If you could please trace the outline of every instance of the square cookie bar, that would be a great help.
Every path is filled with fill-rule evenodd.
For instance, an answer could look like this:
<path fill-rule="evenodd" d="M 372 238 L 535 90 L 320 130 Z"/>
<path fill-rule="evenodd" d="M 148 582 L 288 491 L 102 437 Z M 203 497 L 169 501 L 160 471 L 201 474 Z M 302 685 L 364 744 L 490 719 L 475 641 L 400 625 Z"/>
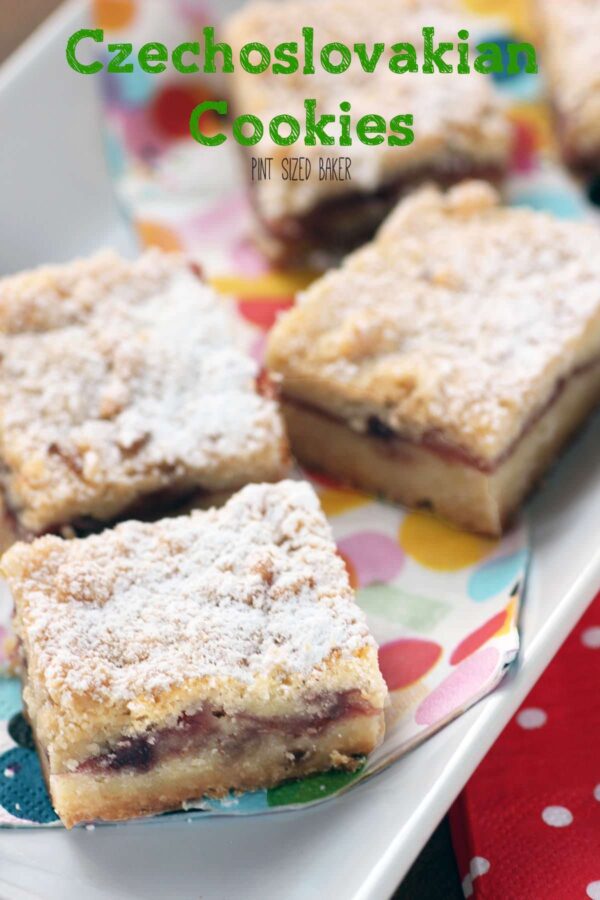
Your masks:
<path fill-rule="evenodd" d="M 315 74 L 273 74 L 271 67 L 260 75 L 246 73 L 239 65 L 230 76 L 234 114 L 252 113 L 265 122 L 282 113 L 294 115 L 301 124 L 300 140 L 286 148 L 274 145 L 266 134 L 261 143 L 251 148 L 252 156 L 272 156 L 271 177 L 250 182 L 250 192 L 259 226 L 260 240 L 266 252 L 282 263 L 312 256 L 318 264 L 324 256 L 337 256 L 367 241 L 401 195 L 427 179 L 447 186 L 469 176 L 499 180 L 508 165 L 511 132 L 503 102 L 488 76 L 473 71 L 467 76 L 452 73 L 392 72 L 389 67 L 394 41 L 410 42 L 422 58 L 423 26 L 434 26 L 436 39 L 456 42 L 458 32 L 467 28 L 474 42 L 482 24 L 454 0 L 372 0 L 366 8 L 363 0 L 293 0 L 286 2 L 250 2 L 230 19 L 225 34 L 235 51 L 257 39 L 271 48 L 293 40 L 303 47 L 302 27 L 314 28 Z M 376 113 L 388 123 L 399 114 L 414 114 L 414 142 L 408 146 L 366 145 L 354 135 L 351 146 L 341 146 L 339 120 L 326 128 L 336 139 L 335 146 L 304 146 L 305 98 L 315 99 L 318 112 L 340 117 L 341 103 L 348 103 L 352 122 Z M 343 74 L 329 75 L 319 64 L 319 53 L 326 44 L 342 40 L 351 50 L 357 41 L 370 50 L 378 43 L 385 42 L 385 48 L 373 71 L 364 71 L 357 58 Z M 292 158 L 302 157 L 312 166 L 310 177 L 305 177 L 307 166 L 293 168 Z M 342 157 L 344 162 L 327 175 L 327 168 Z"/>
<path fill-rule="evenodd" d="M 350 770 L 381 741 L 386 690 L 377 665 L 377 649 L 358 606 L 315 493 L 307 483 L 286 481 L 273 485 L 249 485 L 221 507 L 153 523 L 127 522 L 99 535 L 67 541 L 53 535 L 13 546 L 2 558 L 2 569 L 15 600 L 15 627 L 23 660 L 23 696 L 55 809 L 66 826 L 95 819 L 116 820 L 173 809 L 201 795 L 222 796 L 230 791 L 266 788 L 286 779 L 337 767 Z"/>
<path fill-rule="evenodd" d="M 559 137 L 566 161 L 576 168 L 596 173 L 600 173 L 600 55 L 598 51 L 598 36 L 600 32 L 600 4 L 595 0 L 570 0 L 562 3 L 555 0 L 537 0 L 538 22 L 551 98 L 556 116 Z"/>
<path fill-rule="evenodd" d="M 301 461 L 407 505 L 428 507 L 460 526 L 493 535 L 499 534 L 568 438 L 600 399 L 600 234 L 593 224 L 570 222 L 525 208 L 502 208 L 492 187 L 482 182 L 466 182 L 445 194 L 434 188 L 424 189 L 400 204 L 371 243 L 349 257 L 343 266 L 315 282 L 300 298 L 297 306 L 279 320 L 270 336 L 267 359 L 272 375 L 281 380 L 284 413 L 293 450 Z"/>
<path fill-rule="evenodd" d="M 65 266 L 46 268 L 0 280 L 0 461 L 5 504 L 22 534 L 37 534 L 70 525 L 86 528 L 124 516 L 163 513 L 184 497 L 236 490 L 248 482 L 276 480 L 287 472 L 288 452 L 281 418 L 275 402 L 259 390 L 257 364 L 236 346 L 236 321 L 232 312 L 183 257 L 150 251 L 132 263 L 109 252 Z"/>

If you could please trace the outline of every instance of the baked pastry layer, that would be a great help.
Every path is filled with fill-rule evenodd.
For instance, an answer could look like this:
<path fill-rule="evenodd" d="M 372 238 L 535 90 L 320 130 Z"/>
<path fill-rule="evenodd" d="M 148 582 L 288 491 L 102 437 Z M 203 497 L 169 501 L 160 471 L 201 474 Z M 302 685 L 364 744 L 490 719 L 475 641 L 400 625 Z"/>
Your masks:
<path fill-rule="evenodd" d="M 576 167 L 595 172 L 600 171 L 600 56 L 598 52 L 598 35 L 600 31 L 600 7 L 595 0 L 570 0 L 562 3 L 555 0 L 536 0 L 540 36 L 544 49 L 544 61 L 553 105 L 557 115 L 559 135 L 566 161 Z"/>
<path fill-rule="evenodd" d="M 284 112 L 304 121 L 304 99 L 315 98 L 319 111 L 338 116 L 340 101 L 349 101 L 353 120 L 376 113 L 388 121 L 398 114 L 414 113 L 414 143 L 400 148 L 386 145 L 368 146 L 355 139 L 351 146 L 275 146 L 265 136 L 258 147 L 261 155 L 273 157 L 271 179 L 253 182 L 251 189 L 257 213 L 274 249 L 279 243 L 288 248 L 320 243 L 321 248 L 342 244 L 347 250 L 358 240 L 367 239 L 389 209 L 390 198 L 424 178 L 439 178 L 444 183 L 469 175 L 500 174 L 506 169 L 510 146 L 510 130 L 503 103 L 487 76 L 472 72 L 468 77 L 455 73 L 391 73 L 387 62 L 394 41 L 406 41 L 421 47 L 423 25 L 435 27 L 436 40 L 457 40 L 458 30 L 469 28 L 474 39 L 478 29 L 477 19 L 466 17 L 462 5 L 454 0 L 375 0 L 366 14 L 363 0 L 294 0 L 284 3 L 259 1 L 247 4 L 228 21 L 225 35 L 235 50 L 259 37 L 270 49 L 283 42 L 302 41 L 301 28 L 313 26 L 315 59 L 325 44 L 341 40 L 351 48 L 355 42 L 364 42 L 370 50 L 376 43 L 386 42 L 386 50 L 373 72 L 365 72 L 356 60 L 342 75 L 331 75 L 318 68 L 311 76 L 273 74 L 269 69 L 260 75 L 248 74 L 240 67 L 230 76 L 235 113 L 253 113 L 265 121 Z M 351 180 L 320 179 L 318 160 L 343 156 L 351 159 Z M 309 180 L 282 179 L 284 161 L 302 155 L 314 164 Z M 325 222 L 334 219 L 344 227 L 329 228 Z M 372 223 L 368 233 L 363 230 L 368 219 Z M 335 133 L 335 125 L 328 126 L 329 133 Z"/>
<path fill-rule="evenodd" d="M 526 432 L 505 459 L 490 469 L 482 469 L 451 448 L 418 443 L 388 434 L 361 433 L 316 409 L 291 401 L 283 401 L 283 412 L 291 442 L 297 455 L 308 467 L 333 473 L 341 480 L 413 507 L 426 508 L 466 529 L 495 536 L 500 534 L 532 487 L 552 462 L 560 448 L 589 412 L 597 405 L 600 392 L 600 361 L 571 377 L 561 390 L 560 394 Z"/>
<path fill-rule="evenodd" d="M 66 541 L 52 535 L 12 547 L 1 560 L 15 603 L 15 627 L 23 656 L 24 700 L 46 770 L 53 803 L 66 825 L 97 817 L 113 818 L 171 808 L 204 792 L 220 795 L 231 789 L 268 786 L 281 779 L 337 765 L 352 767 L 354 755 L 369 752 L 382 736 L 385 687 L 377 666 L 377 652 L 363 616 L 354 603 L 347 575 L 313 490 L 303 482 L 247 486 L 220 508 L 150 524 L 131 521 L 95 537 Z"/>
<path fill-rule="evenodd" d="M 571 431 L 600 398 L 596 364 L 600 357 L 600 238 L 593 225 L 560 221 L 532 210 L 501 208 L 492 187 L 472 181 L 443 194 L 432 187 L 402 202 L 381 229 L 375 241 L 349 257 L 343 266 L 314 283 L 271 331 L 267 361 L 273 376 L 280 380 L 293 447 L 299 458 L 409 504 L 427 501 L 457 523 L 496 533 Z M 344 437 L 326 439 L 312 427 L 312 443 L 302 440 L 306 416 L 319 411 L 366 441 L 348 440 L 347 460 L 333 449 Z M 356 459 L 358 444 L 369 444 L 369 436 L 385 442 L 388 464 L 371 473 Z M 582 403 L 558 407 L 571 379 L 583 387 Z M 554 406 L 565 419 L 544 435 L 543 416 Z M 519 444 L 526 439 L 543 442 L 535 453 L 519 456 Z M 459 465 L 464 469 L 463 500 L 458 502 L 458 482 L 448 484 Z M 495 499 L 488 497 L 490 474 L 500 492 Z M 411 457 L 411 474 L 401 471 L 403 458 Z M 416 478 L 418 456 L 424 479 Z M 445 464 L 454 466 L 445 478 Z M 396 460 L 392 447 L 401 449 Z"/>
<path fill-rule="evenodd" d="M 0 458 L 7 505 L 23 528 L 35 534 L 87 518 L 107 522 L 146 501 L 236 489 L 252 480 L 277 480 L 287 469 L 287 447 L 277 405 L 257 389 L 257 365 L 236 346 L 235 317 L 225 302 L 221 301 L 182 257 L 149 251 L 132 264 L 109 252 L 65 266 L 47 268 L 0 281 L 1 360 L 0 365 Z"/>

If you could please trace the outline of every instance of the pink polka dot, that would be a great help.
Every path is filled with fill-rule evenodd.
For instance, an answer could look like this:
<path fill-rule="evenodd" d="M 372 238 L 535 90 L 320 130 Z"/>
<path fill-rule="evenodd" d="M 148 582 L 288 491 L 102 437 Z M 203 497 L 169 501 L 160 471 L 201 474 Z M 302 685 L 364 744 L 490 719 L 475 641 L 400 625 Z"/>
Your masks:
<path fill-rule="evenodd" d="M 496 647 L 490 646 L 465 659 L 445 680 L 426 697 L 417 709 L 415 717 L 416 724 L 430 726 L 448 717 L 453 713 L 459 712 L 461 708 L 484 688 L 495 671 L 498 663 L 500 654 Z"/>
<path fill-rule="evenodd" d="M 353 566 L 357 576 L 359 586 L 363 587 L 376 582 L 388 582 L 398 575 L 404 564 L 404 555 L 396 541 L 381 533 L 363 531 L 357 532 L 342 539 L 338 543 L 339 549 L 349 559 Z"/>
<path fill-rule="evenodd" d="M 244 237 L 235 242 L 230 251 L 232 260 L 241 275 L 251 276 L 263 274 L 268 271 L 268 265 L 264 257 L 257 249 L 253 243 Z"/>
<path fill-rule="evenodd" d="M 259 365 L 263 365 L 265 359 L 267 339 L 265 334 L 259 334 L 252 343 L 249 349 L 249 354 Z"/>

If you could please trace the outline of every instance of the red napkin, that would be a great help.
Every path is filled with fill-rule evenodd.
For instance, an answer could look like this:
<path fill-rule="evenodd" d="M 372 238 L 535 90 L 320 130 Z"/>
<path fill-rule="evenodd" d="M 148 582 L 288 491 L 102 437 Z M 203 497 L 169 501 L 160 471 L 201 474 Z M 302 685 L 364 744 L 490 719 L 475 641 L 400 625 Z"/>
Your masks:
<path fill-rule="evenodd" d="M 465 896 L 481 900 L 587 900 L 600 900 L 600 597 L 599 593 L 559 652 L 468 783 L 449 813 L 453 840 Z"/>

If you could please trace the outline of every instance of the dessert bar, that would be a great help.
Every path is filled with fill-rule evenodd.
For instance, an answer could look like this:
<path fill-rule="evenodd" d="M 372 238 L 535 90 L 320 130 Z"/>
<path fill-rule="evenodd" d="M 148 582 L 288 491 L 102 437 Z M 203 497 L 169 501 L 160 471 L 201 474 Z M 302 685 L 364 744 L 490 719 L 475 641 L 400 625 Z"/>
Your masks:
<path fill-rule="evenodd" d="M 315 100 L 319 112 L 338 118 L 342 107 L 354 122 L 363 116 L 389 121 L 397 115 L 414 114 L 414 142 L 407 146 L 390 146 L 386 140 L 377 136 L 366 145 L 355 139 L 351 144 L 340 142 L 340 124 L 328 124 L 326 131 L 336 137 L 335 146 L 305 146 L 303 142 L 280 148 L 266 138 L 250 149 L 252 156 L 272 157 L 271 176 L 250 181 L 250 193 L 259 223 L 259 236 L 265 250 L 281 262 L 294 262 L 300 258 L 339 254 L 367 241 L 401 195 L 425 179 L 447 185 L 473 175 L 498 180 L 506 169 L 510 147 L 510 129 L 502 101 L 494 89 L 490 76 L 472 71 L 467 77 L 455 71 L 429 74 L 410 70 L 395 74 L 389 67 L 395 41 L 409 42 L 418 50 L 423 44 L 422 26 L 434 27 L 437 40 L 457 40 L 457 34 L 466 28 L 475 41 L 478 25 L 455 0 L 374 0 L 366 10 L 363 0 L 292 0 L 285 2 L 251 2 L 230 19 L 225 33 L 234 50 L 259 38 L 269 49 L 287 40 L 302 43 L 303 26 L 314 28 L 314 59 L 319 60 L 322 47 L 338 40 L 351 48 L 358 41 L 374 59 L 366 71 L 356 58 L 343 74 L 330 74 L 317 66 L 313 74 L 266 71 L 260 75 L 247 73 L 239 67 L 230 75 L 234 113 L 251 113 L 266 121 L 283 112 L 304 121 L 306 97 Z M 290 159 L 301 156 L 312 165 L 310 178 L 289 178 Z M 348 159 L 343 178 L 320 177 L 320 170 L 341 157 Z M 374 47 L 385 42 L 383 56 L 378 59 Z"/>
<path fill-rule="evenodd" d="M 285 482 L 247 486 L 221 507 L 153 523 L 127 522 L 88 538 L 67 540 L 51 535 L 13 546 L 1 560 L 15 602 L 14 622 L 22 659 L 23 696 L 54 807 L 67 828 L 90 819 L 117 820 L 176 808 L 197 797 L 270 787 L 281 781 L 336 767 L 351 770 L 381 741 L 386 690 L 377 665 L 377 648 L 354 601 L 347 573 L 315 494 L 307 482 Z"/>
<path fill-rule="evenodd" d="M 108 252 L 70 265 L 46 268 L 0 281 L 0 464 L 5 503 L 23 536 L 56 530 L 68 524 L 87 529 L 130 513 L 156 515 L 186 497 L 236 490 L 250 481 L 277 480 L 287 472 L 288 450 L 277 404 L 259 390 L 257 364 L 236 346 L 236 319 L 232 312 L 183 257 L 149 251 L 133 263 Z"/>
<path fill-rule="evenodd" d="M 573 167 L 596 174 L 600 171 L 600 55 L 598 51 L 598 36 L 600 32 L 600 5 L 594 0 L 572 0 L 562 3 L 551 0 L 537 0 L 538 20 L 551 99 L 556 116 L 558 133 L 565 159 Z"/>
<path fill-rule="evenodd" d="M 428 507 L 462 527 L 498 535 L 568 438 L 600 399 L 600 234 L 594 224 L 564 221 L 531 209 L 502 207 L 494 188 L 483 182 L 467 182 L 446 192 L 426 187 L 400 204 L 371 243 L 348 257 L 343 266 L 316 281 L 271 331 L 267 360 L 273 378 L 279 378 L 291 447 L 301 462 L 408 505 Z"/>

